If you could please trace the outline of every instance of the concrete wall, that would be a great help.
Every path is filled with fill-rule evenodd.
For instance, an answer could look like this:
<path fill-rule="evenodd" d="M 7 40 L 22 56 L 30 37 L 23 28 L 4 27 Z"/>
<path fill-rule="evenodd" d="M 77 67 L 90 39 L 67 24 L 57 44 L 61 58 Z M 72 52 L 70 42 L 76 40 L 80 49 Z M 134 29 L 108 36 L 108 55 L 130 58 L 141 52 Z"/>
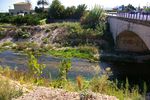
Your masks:
<path fill-rule="evenodd" d="M 125 31 L 127 32 L 131 32 L 131 33 L 125 36 L 123 34 L 122 36 L 127 38 L 126 41 L 134 41 L 134 42 L 138 41 L 142 41 L 140 42 L 143 43 L 143 50 L 142 48 L 138 50 L 137 48 L 137 50 L 135 49 L 133 50 L 133 48 L 131 49 L 130 50 L 131 46 L 130 42 L 128 43 L 129 45 L 126 44 L 126 47 L 124 48 L 120 48 L 123 49 L 127 50 L 125 51 L 140 51 L 144 50 L 142 51 L 146 50 L 147 47 L 149 51 L 150 49 L 150 27 L 148 26 L 135 23 L 128 21 L 122 20 L 116 17 L 108 17 L 108 21 L 110 25 L 110 30 L 113 35 L 114 40 L 115 40 L 116 45 L 118 44 L 117 41 L 118 38 L 117 37 Z M 130 34 L 131 34 L 134 33 L 138 36 L 133 36 L 131 39 Z M 123 45 L 121 46 L 124 47 L 125 46 L 124 43 L 126 42 L 120 44 L 118 45 Z M 136 43 L 132 45 L 136 46 L 135 45 L 135 44 L 139 44 L 138 43 Z M 146 48 L 144 46 L 145 44 Z M 120 46 L 118 46 L 120 47 L 122 47 Z M 137 40 L 138 39 L 140 40 Z"/>

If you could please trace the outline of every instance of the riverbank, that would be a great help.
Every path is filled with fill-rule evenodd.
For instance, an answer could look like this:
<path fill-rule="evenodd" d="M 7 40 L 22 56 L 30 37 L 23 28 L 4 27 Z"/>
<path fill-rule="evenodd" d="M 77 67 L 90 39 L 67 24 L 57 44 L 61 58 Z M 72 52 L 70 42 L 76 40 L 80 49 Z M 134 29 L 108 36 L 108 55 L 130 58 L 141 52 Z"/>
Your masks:
<path fill-rule="evenodd" d="M 101 52 L 100 55 L 100 60 L 105 61 L 123 63 L 145 63 L 150 64 L 149 62 L 150 60 L 150 52 L 141 53 L 129 52 L 124 52 L 115 51 L 111 52 Z"/>
<path fill-rule="evenodd" d="M 71 92 L 61 89 L 57 89 L 50 87 L 37 86 L 32 84 L 21 84 L 20 82 L 12 80 L 6 77 L 0 75 L 0 81 L 1 79 L 0 87 L 1 88 L 13 88 L 13 90 L 6 90 L 4 91 L 4 90 L 0 90 L 0 99 L 3 100 L 9 100 L 7 99 L 16 100 L 57 100 L 55 99 L 64 100 L 76 100 L 87 99 L 94 100 L 92 99 L 97 100 L 102 99 L 102 100 L 106 99 L 104 100 L 119 100 L 116 97 L 112 96 L 110 96 L 102 94 L 90 92 L 90 91 L 85 94 L 77 92 Z M 10 82 L 6 84 L 8 85 L 4 87 L 1 87 L 1 86 L 5 84 L 5 82 Z M 2 91 L 4 92 L 5 95 L 2 96 L 1 97 Z M 9 94 L 9 93 L 10 92 L 12 92 L 12 94 Z M 6 92 L 8 94 L 6 94 L 5 94 Z M 3 81 L 4 83 L 2 84 Z"/>
<path fill-rule="evenodd" d="M 68 55 L 72 57 L 82 58 L 87 59 L 93 61 L 98 61 L 99 59 L 99 53 L 100 49 L 99 46 L 102 45 L 104 47 L 108 45 L 107 41 L 100 36 L 100 34 L 96 33 L 97 32 L 89 28 L 88 30 L 81 27 L 82 26 L 78 23 L 71 23 L 67 22 L 69 23 L 57 23 L 39 26 L 22 26 L 18 27 L 14 26 L 5 26 L 5 25 L 0 27 L 0 39 L 1 49 L 12 49 L 18 51 L 25 51 L 41 53 L 45 53 L 50 54 L 56 56 L 63 57 L 64 55 Z"/>

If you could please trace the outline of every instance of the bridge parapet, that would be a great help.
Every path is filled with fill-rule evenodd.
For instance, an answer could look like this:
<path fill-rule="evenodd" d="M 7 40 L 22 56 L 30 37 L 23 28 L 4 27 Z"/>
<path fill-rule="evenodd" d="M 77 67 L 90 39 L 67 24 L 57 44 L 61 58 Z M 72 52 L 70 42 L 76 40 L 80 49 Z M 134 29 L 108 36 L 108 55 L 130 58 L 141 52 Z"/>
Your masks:
<path fill-rule="evenodd" d="M 150 13 L 108 13 L 108 15 L 107 13 L 108 17 L 112 17 L 120 19 L 126 21 L 135 23 L 144 25 L 149 26 L 150 26 Z"/>
<path fill-rule="evenodd" d="M 130 13 L 108 13 L 109 16 L 114 16 L 126 18 L 131 19 L 135 19 L 145 21 L 150 21 L 150 13 L 146 13 L 142 12 L 144 13 L 132 12 Z"/>

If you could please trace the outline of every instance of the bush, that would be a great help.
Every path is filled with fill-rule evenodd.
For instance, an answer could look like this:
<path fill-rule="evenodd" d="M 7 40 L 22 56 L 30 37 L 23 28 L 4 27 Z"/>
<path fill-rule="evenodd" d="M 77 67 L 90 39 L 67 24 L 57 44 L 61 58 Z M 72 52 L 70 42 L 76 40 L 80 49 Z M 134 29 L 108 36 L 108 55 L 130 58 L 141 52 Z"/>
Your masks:
<path fill-rule="evenodd" d="M 3 23 L 9 23 L 13 22 L 13 18 L 15 17 L 8 15 L 10 14 L 0 14 L 0 22 Z"/>
<path fill-rule="evenodd" d="M 10 23 L 18 25 L 26 24 L 27 25 L 39 25 L 40 24 L 40 20 L 47 18 L 47 14 L 45 13 L 39 13 L 41 14 L 28 15 L 30 14 L 23 16 L 19 15 L 15 16 L 9 15 L 1 15 L 0 18 L 0 22 L 3 23 Z"/>
<path fill-rule="evenodd" d="M 97 29 L 96 28 L 97 26 L 104 22 L 105 22 L 105 18 L 106 18 L 104 10 L 100 7 L 99 6 L 95 6 L 92 10 L 84 15 L 81 19 L 81 23 L 84 27 L 89 28 Z"/>
<path fill-rule="evenodd" d="M 2 32 L 0 32 L 0 39 L 4 38 L 6 35 L 6 33 Z"/>
<path fill-rule="evenodd" d="M 145 100 L 142 98 L 146 95 L 143 96 L 141 95 L 139 91 L 140 91 L 138 87 L 136 86 L 133 87 L 131 91 L 130 89 L 130 85 L 127 79 L 124 87 L 123 83 L 120 88 L 118 88 L 118 84 L 121 84 L 117 82 L 119 81 L 116 80 L 116 82 L 111 81 L 107 78 L 109 78 L 108 75 L 102 75 L 104 76 L 99 77 L 101 76 L 94 77 L 91 81 L 90 84 L 90 89 L 94 92 L 105 94 L 110 95 L 116 96 L 119 100 L 131 100 L 129 99 L 134 100 Z"/>
<path fill-rule="evenodd" d="M 12 86 L 10 84 L 8 80 L 0 78 L 0 100 L 12 100 L 10 99 L 15 98 L 21 96 L 23 92 L 22 91 L 21 89 L 16 90 L 18 89 L 16 89 Z"/>
<path fill-rule="evenodd" d="M 64 58 L 61 62 L 61 64 L 59 68 L 59 79 L 65 81 L 67 80 L 67 76 L 68 72 L 71 68 L 71 59 L 67 58 Z"/>
<path fill-rule="evenodd" d="M 14 36 L 15 39 L 20 39 L 18 38 L 23 39 L 25 39 L 30 37 L 31 35 L 31 33 L 22 31 L 23 30 L 19 30 Z"/>
<path fill-rule="evenodd" d="M 40 22 L 40 17 L 37 15 L 27 15 L 23 16 L 17 15 L 19 16 L 14 16 L 14 20 L 13 23 L 18 25 L 22 24 L 33 25 L 38 25 Z"/>
<path fill-rule="evenodd" d="M 33 75 L 38 79 L 40 77 L 43 72 L 43 70 L 46 66 L 43 64 L 39 64 L 38 61 L 32 53 L 30 53 L 28 54 L 29 58 L 28 64 L 29 72 L 32 76 Z"/>
<path fill-rule="evenodd" d="M 42 25 L 46 24 L 46 19 L 43 19 L 39 21 L 40 25 Z"/>

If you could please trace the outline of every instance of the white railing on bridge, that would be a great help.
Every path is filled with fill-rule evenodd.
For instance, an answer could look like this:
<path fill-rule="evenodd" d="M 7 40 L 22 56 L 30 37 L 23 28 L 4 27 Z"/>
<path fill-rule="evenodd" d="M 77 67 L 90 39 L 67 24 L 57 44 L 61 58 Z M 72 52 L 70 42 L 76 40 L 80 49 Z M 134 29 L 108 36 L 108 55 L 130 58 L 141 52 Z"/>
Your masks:
<path fill-rule="evenodd" d="M 107 13 L 108 16 L 113 16 L 125 18 L 129 19 L 133 19 L 145 21 L 150 21 L 150 13 L 140 13 L 136 12 L 133 12 L 129 13 Z"/>

